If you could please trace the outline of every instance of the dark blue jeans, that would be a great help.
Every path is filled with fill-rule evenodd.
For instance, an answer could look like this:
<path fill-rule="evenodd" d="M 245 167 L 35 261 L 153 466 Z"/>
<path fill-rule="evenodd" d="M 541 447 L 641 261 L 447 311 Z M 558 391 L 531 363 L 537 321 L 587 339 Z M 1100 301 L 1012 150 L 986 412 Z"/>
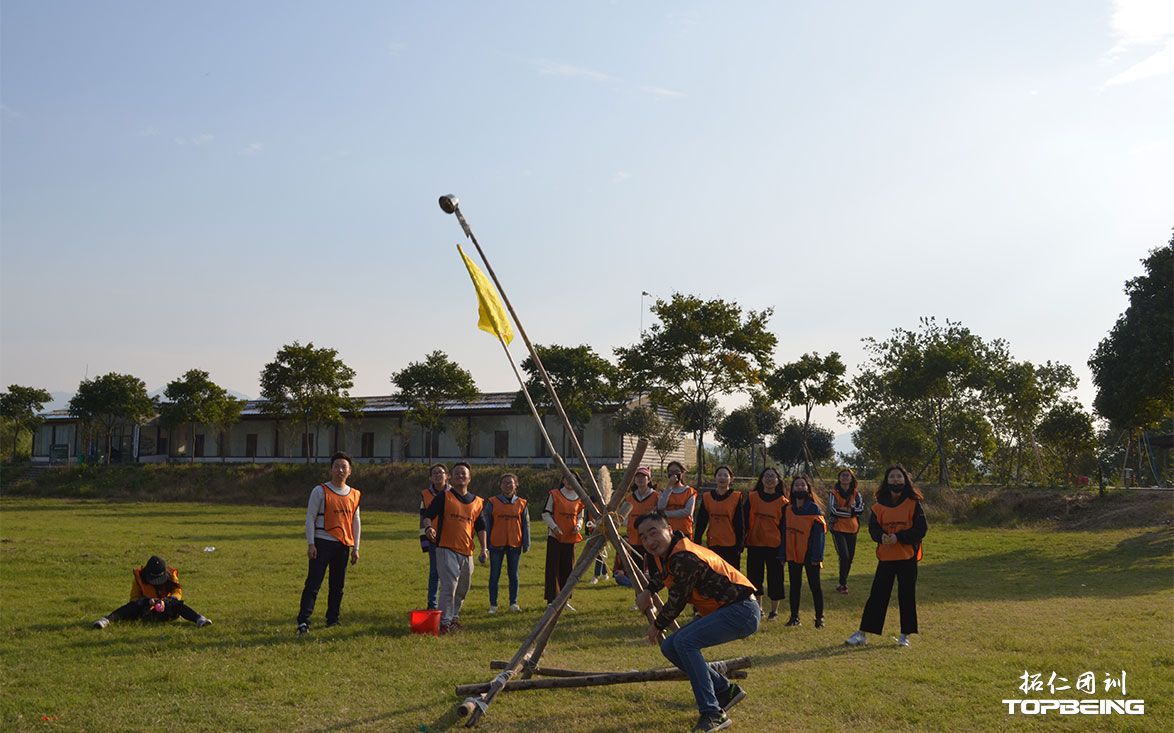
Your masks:
<path fill-rule="evenodd" d="M 489 547 L 490 566 L 489 585 L 489 606 L 498 606 L 498 589 L 500 578 L 503 558 L 507 560 L 508 581 L 510 604 L 514 606 L 517 602 L 519 583 L 519 562 L 522 552 L 521 548 L 513 548 L 507 547 L 499 548 Z"/>
<path fill-rule="evenodd" d="M 300 610 L 297 619 L 298 624 L 309 623 L 320 587 L 329 568 L 328 603 L 325 620 L 328 624 L 337 622 L 339 618 L 350 548 L 340 542 L 320 539 L 315 539 L 317 554 L 316 558 L 308 561 L 308 572 L 301 598 Z"/>
<path fill-rule="evenodd" d="M 438 598 L 439 578 L 436 560 L 436 548 L 433 544 L 428 550 L 429 564 L 429 568 L 427 598 L 427 609 L 435 611 L 438 607 Z"/>
<path fill-rule="evenodd" d="M 714 612 L 696 619 L 662 641 L 661 646 L 662 653 L 674 665 L 688 675 L 700 714 L 721 712 L 716 695 L 726 693 L 730 682 L 706 663 L 701 653 L 704 648 L 747 637 L 759 628 L 760 608 L 752 595 L 744 600 L 721 608 Z"/>

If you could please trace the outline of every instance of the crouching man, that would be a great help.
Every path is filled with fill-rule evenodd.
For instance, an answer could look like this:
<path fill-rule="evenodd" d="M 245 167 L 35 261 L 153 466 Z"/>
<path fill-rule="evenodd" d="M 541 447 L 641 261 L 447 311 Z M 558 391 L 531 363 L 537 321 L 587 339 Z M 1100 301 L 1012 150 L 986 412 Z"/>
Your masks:
<path fill-rule="evenodd" d="M 693 731 L 705 733 L 724 729 L 732 723 L 726 711 L 746 696 L 742 688 L 716 672 L 705 661 L 700 650 L 704 648 L 747 637 L 758 629 L 760 613 L 754 597 L 754 586 L 746 577 L 711 550 L 695 543 L 670 527 L 668 519 L 662 511 L 657 510 L 637 518 L 636 529 L 642 546 L 651 559 L 649 589 L 637 597 L 637 605 L 642 611 L 651 607 L 651 595 L 662 588 L 668 588 L 668 599 L 647 631 L 650 643 L 660 643 L 661 651 L 670 662 L 688 675 L 700 715 Z M 686 604 L 692 604 L 700 617 L 661 641 L 660 636 L 683 610 Z"/>

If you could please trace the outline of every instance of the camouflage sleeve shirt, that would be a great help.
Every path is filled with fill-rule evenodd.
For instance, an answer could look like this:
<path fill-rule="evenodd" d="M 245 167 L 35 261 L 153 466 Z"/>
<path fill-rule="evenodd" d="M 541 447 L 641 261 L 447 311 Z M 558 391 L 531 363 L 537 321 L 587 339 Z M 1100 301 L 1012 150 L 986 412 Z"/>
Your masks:
<path fill-rule="evenodd" d="M 654 625 L 662 631 L 668 628 L 684 609 L 694 591 L 705 597 L 715 599 L 723 606 L 743 600 L 753 591 L 731 582 L 727 577 L 714 571 L 696 555 L 690 552 L 681 551 L 670 556 L 667 569 L 672 581 L 667 600 L 656 617 Z M 651 569 L 648 588 L 654 593 L 665 587 L 664 579 L 654 565 Z"/>

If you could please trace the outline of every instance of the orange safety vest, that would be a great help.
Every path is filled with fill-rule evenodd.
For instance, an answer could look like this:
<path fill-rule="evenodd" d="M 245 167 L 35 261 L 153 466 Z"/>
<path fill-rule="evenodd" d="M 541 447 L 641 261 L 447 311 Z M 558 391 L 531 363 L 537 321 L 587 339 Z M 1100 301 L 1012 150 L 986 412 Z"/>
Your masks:
<path fill-rule="evenodd" d="M 711 570 L 726 577 L 733 583 L 753 590 L 754 586 L 745 576 L 710 549 L 697 544 L 683 537 L 677 540 L 670 551 L 669 557 L 679 552 L 688 552 L 695 555 L 708 565 Z M 717 610 L 722 607 L 718 600 L 700 594 L 695 587 L 690 594 L 689 603 L 693 605 L 699 615 L 704 616 Z M 653 556 L 665 588 L 671 588 L 674 581 L 672 575 L 667 572 L 668 561 L 658 556 Z"/>
<path fill-rule="evenodd" d="M 511 503 L 503 501 L 500 497 L 496 496 L 489 499 L 491 509 L 492 525 L 488 543 L 494 547 L 521 548 L 523 539 L 522 524 L 522 517 L 526 510 L 527 504 L 526 500 L 518 497 Z"/>
<path fill-rule="evenodd" d="M 831 527 L 832 531 L 855 534 L 859 532 L 859 519 L 855 516 L 848 518 L 835 517 Z M 836 507 L 842 510 L 848 510 L 854 502 L 858 494 L 857 490 L 854 488 L 846 499 L 842 496 L 837 488 L 833 487 L 831 494 Z"/>
<path fill-rule="evenodd" d="M 784 508 L 790 503 L 786 496 L 768 502 L 763 499 L 758 491 L 751 491 L 748 496 L 749 508 L 745 544 L 749 547 L 757 547 L 778 548 L 783 541 L 779 528 Z"/>
<path fill-rule="evenodd" d="M 805 563 L 809 544 L 809 539 L 815 525 L 819 525 L 822 532 L 826 533 L 827 528 L 825 519 L 819 515 L 800 515 L 795 513 L 792 506 L 785 509 L 786 543 L 786 561 L 802 564 Z"/>
<path fill-rule="evenodd" d="M 702 502 L 709 517 L 709 521 L 706 534 L 706 546 L 711 547 L 735 547 L 737 540 L 733 522 L 735 516 L 741 509 L 742 494 L 731 490 L 726 496 L 719 500 L 713 490 L 702 493 Z"/>
<path fill-rule="evenodd" d="M 421 492 L 421 501 L 423 510 L 427 510 L 431 504 L 440 493 L 435 491 L 431 485 Z M 439 523 L 439 517 L 434 517 L 430 520 L 432 528 L 436 529 Z M 447 491 L 447 489 L 443 489 L 442 491 Z"/>
<path fill-rule="evenodd" d="M 570 500 L 564 497 L 560 489 L 553 489 L 549 493 L 552 498 L 552 517 L 562 533 L 551 538 L 563 543 L 571 544 L 583 541 L 583 536 L 578 530 L 578 519 L 585 506 L 579 499 Z"/>
<path fill-rule="evenodd" d="M 324 504 L 323 515 L 323 529 L 347 547 L 353 547 L 355 543 L 352 524 L 354 515 L 359 506 L 360 496 L 359 490 L 353 487 L 347 495 L 341 497 L 323 483 Z"/>
<path fill-rule="evenodd" d="M 641 544 L 636 527 L 636 522 L 639 517 L 654 510 L 659 499 L 659 490 L 651 490 L 648 496 L 642 500 L 637 500 L 634 495 L 630 496 L 627 501 L 631 507 L 627 517 L 627 532 L 629 544 L 640 548 Z"/>
<path fill-rule="evenodd" d="M 474 549 L 474 530 L 476 521 L 483 511 L 483 499 L 474 495 L 473 500 L 467 504 L 458 497 L 455 491 L 445 491 L 444 517 L 437 546 L 449 549 L 466 556 L 471 556 Z"/>
<path fill-rule="evenodd" d="M 884 532 L 890 534 L 911 529 L 913 525 L 917 501 L 911 498 L 907 498 L 895 507 L 888 507 L 878 502 L 872 506 L 872 510 Z M 878 560 L 895 560 L 922 559 L 922 549 L 920 544 L 916 547 L 899 542 L 889 545 L 878 543 L 876 552 Z"/>
<path fill-rule="evenodd" d="M 697 492 L 692 486 L 685 486 L 686 490 L 679 493 L 668 487 L 664 490 L 668 495 L 664 509 L 667 511 L 683 509 L 691 498 L 696 496 Z M 668 519 L 671 530 L 680 531 L 687 537 L 692 537 L 694 528 L 693 515 L 682 517 L 674 517 Z"/>
<path fill-rule="evenodd" d="M 161 595 L 155 586 L 145 582 L 141 577 L 141 573 L 142 567 L 133 569 L 133 575 L 141 597 L 156 599 L 166 597 L 165 595 Z M 178 570 L 172 567 L 167 568 L 169 580 L 173 586 L 170 595 L 178 599 L 182 599 L 182 590 L 179 585 Z M 133 596 L 131 600 L 137 600 Z M 163 587 L 167 587 L 165 583 Z"/>

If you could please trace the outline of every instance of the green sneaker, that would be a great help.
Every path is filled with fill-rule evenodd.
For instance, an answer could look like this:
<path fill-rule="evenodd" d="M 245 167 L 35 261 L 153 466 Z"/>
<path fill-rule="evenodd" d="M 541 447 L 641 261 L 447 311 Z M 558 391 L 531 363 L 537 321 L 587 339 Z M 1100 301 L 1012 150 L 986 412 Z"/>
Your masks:
<path fill-rule="evenodd" d="M 743 700 L 747 694 L 745 690 L 735 683 L 729 683 L 727 691 L 723 694 L 717 696 L 718 704 L 724 711 L 728 711 L 734 706 Z"/>
<path fill-rule="evenodd" d="M 691 733 L 708 733 L 725 729 L 731 725 L 732 721 L 724 711 L 716 714 L 702 714 L 693 728 Z"/>

